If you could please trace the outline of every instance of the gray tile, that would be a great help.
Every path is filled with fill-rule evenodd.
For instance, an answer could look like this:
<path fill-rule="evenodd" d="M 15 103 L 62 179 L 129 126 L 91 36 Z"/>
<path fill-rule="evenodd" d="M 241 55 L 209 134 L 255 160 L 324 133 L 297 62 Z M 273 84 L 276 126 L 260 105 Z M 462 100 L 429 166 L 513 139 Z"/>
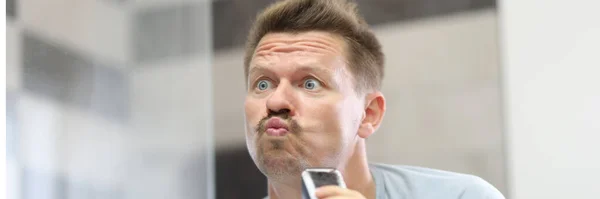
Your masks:
<path fill-rule="evenodd" d="M 213 1 L 212 4 L 213 44 L 213 48 L 214 50 L 230 48 L 243 45 L 246 39 L 247 34 L 253 20 L 257 13 L 273 2 L 276 2 L 273 0 L 256 0 L 252 1 L 242 0 L 221 0 L 217 1 Z"/>
<path fill-rule="evenodd" d="M 369 24 L 375 25 L 421 18 L 443 15 L 457 12 L 461 12 L 486 8 L 495 7 L 497 1 L 493 0 L 358 0 L 359 9 Z"/>
<path fill-rule="evenodd" d="M 208 52 L 211 45 L 206 43 L 211 41 L 204 38 L 210 33 L 210 26 L 204 22 L 210 5 L 206 2 L 198 2 L 194 4 L 185 4 L 156 7 L 138 11 L 135 15 L 133 25 L 133 33 L 132 37 L 135 61 L 140 62 L 151 61 L 174 56 L 183 56 L 197 53 Z"/>
<path fill-rule="evenodd" d="M 392 22 L 396 22 L 459 12 L 488 8 L 496 6 L 496 0 L 357 0 L 360 11 L 370 25 L 378 25 Z M 253 19 L 258 12 L 271 3 L 276 1 L 272 0 L 256 0 L 252 1 L 242 0 L 222 0 L 218 1 L 213 1 L 212 11 L 213 15 L 213 49 L 218 50 L 244 45 L 246 35 Z"/>
<path fill-rule="evenodd" d="M 267 195 L 267 179 L 257 168 L 244 145 L 238 147 L 221 150 L 217 150 L 215 156 L 215 162 L 216 198 L 261 198 Z"/>
<path fill-rule="evenodd" d="M 17 6 L 18 0 L 6 0 L 6 15 L 7 19 L 13 19 L 17 17 Z"/>
<path fill-rule="evenodd" d="M 121 122 L 125 122 L 128 118 L 129 88 L 128 77 L 122 72 L 115 69 L 117 67 L 108 67 L 107 62 L 98 61 L 75 51 L 45 40 L 29 32 L 25 31 L 23 37 L 23 70 L 22 77 L 24 90 L 56 101 L 62 103 L 91 111 L 105 117 Z"/>

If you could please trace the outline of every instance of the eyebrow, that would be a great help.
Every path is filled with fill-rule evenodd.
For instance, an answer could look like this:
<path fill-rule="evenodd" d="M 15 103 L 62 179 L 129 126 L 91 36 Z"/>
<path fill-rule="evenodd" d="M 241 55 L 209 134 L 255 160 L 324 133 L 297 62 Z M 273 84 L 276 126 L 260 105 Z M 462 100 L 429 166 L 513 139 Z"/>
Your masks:
<path fill-rule="evenodd" d="M 254 66 L 250 66 L 250 70 L 248 72 L 248 78 L 252 76 L 252 74 L 257 73 L 266 73 L 264 72 L 270 71 L 267 67 L 260 65 L 256 65 Z"/>
<path fill-rule="evenodd" d="M 317 74 L 324 75 L 326 76 L 319 76 L 322 78 L 328 78 L 323 80 L 329 81 L 333 72 L 333 71 L 327 68 L 321 67 L 315 67 L 319 65 L 301 65 L 297 67 L 295 72 L 315 73 Z"/>

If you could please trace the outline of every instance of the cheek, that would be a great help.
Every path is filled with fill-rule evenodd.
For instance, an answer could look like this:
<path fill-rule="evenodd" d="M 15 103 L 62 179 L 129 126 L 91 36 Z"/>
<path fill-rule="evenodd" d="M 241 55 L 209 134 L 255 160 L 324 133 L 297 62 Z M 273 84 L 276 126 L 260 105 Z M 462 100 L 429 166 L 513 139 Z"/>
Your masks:
<path fill-rule="evenodd" d="M 244 107 L 245 109 L 245 119 L 246 123 L 247 133 L 252 133 L 253 129 L 252 129 L 262 118 L 263 109 L 264 105 L 262 107 L 260 100 L 252 99 L 254 98 L 247 97 L 245 101 Z"/>
<path fill-rule="evenodd" d="M 359 125 L 360 125 L 364 110 L 362 108 L 362 102 L 361 102 L 354 98 L 347 100 L 339 106 L 342 111 L 340 113 L 341 123 L 342 121 L 341 126 L 343 127 L 345 132 L 350 133 L 352 137 L 353 136 L 357 133 Z"/>
<path fill-rule="evenodd" d="M 312 112 L 309 116 L 314 123 L 316 128 L 314 130 L 314 140 L 320 148 L 327 148 L 336 147 L 340 145 L 344 145 L 356 135 L 360 124 L 360 117 L 362 116 L 360 110 L 360 103 L 352 99 L 346 99 L 344 100 L 340 100 L 335 103 L 323 103 L 311 105 Z"/>
<path fill-rule="evenodd" d="M 343 135 L 342 120 L 340 106 L 336 103 L 331 102 L 323 104 L 324 100 L 312 102 L 305 103 L 306 107 L 305 111 L 306 119 L 305 131 L 317 148 L 329 148 L 336 145 Z"/>
<path fill-rule="evenodd" d="M 338 160 L 346 142 L 346 141 L 342 124 L 341 111 L 338 105 L 331 103 L 312 103 L 309 110 L 312 111 L 306 118 L 310 124 L 306 126 L 305 133 L 303 134 L 306 146 L 305 150 L 308 155 L 307 157 L 312 164 L 320 166 L 331 167 L 337 165 Z"/>
<path fill-rule="evenodd" d="M 306 103 L 307 108 L 305 113 L 308 119 L 315 123 L 315 127 L 319 128 L 319 130 L 326 130 L 326 132 L 334 133 L 338 131 L 340 122 L 340 108 L 337 104 L 332 102 L 328 103 L 324 102 L 325 100 L 321 101 L 318 101 Z"/>

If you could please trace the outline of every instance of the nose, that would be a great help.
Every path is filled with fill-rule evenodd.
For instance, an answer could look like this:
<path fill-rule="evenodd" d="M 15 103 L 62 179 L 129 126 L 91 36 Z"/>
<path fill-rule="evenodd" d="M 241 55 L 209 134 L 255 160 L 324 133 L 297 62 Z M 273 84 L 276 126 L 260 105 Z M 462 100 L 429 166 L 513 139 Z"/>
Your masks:
<path fill-rule="evenodd" d="M 279 83 L 276 89 L 269 97 L 266 103 L 267 109 L 269 115 L 280 113 L 286 113 L 290 116 L 295 116 L 295 107 L 293 106 L 294 98 L 293 88 L 290 83 L 283 81 Z"/>

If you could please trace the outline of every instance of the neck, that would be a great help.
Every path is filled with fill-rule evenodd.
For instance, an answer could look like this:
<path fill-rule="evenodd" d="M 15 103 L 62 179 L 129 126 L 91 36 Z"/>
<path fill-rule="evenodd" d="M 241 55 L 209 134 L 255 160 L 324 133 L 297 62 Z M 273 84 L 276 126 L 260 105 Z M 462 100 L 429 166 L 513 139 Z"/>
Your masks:
<path fill-rule="evenodd" d="M 285 198 L 294 199 L 300 199 L 301 197 L 301 186 L 303 186 L 299 183 L 295 184 L 292 184 L 280 183 L 269 180 L 268 187 L 268 189 L 269 199 L 287 199 Z"/>
<path fill-rule="evenodd" d="M 359 138 L 355 146 L 348 152 L 351 154 L 350 158 L 340 164 L 337 169 L 342 173 L 345 182 L 348 189 L 351 189 L 359 192 L 367 198 L 375 198 L 375 185 L 368 166 L 368 162 L 366 156 L 366 151 L 365 140 Z M 282 183 L 269 180 L 269 199 L 290 199 L 301 198 L 301 181 L 299 178 L 296 183 Z"/>

